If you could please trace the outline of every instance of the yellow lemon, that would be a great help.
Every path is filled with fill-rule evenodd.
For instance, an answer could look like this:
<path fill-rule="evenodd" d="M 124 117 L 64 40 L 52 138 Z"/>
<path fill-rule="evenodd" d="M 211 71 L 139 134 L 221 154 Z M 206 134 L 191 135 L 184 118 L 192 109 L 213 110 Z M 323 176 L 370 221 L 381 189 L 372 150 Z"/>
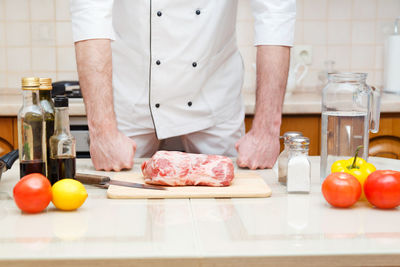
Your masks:
<path fill-rule="evenodd" d="M 52 187 L 52 193 L 53 195 L 52 202 L 58 209 L 68 211 L 75 210 L 79 208 L 85 201 L 88 195 L 86 190 L 84 186 L 80 182 L 73 179 L 62 179 L 54 184 Z"/>

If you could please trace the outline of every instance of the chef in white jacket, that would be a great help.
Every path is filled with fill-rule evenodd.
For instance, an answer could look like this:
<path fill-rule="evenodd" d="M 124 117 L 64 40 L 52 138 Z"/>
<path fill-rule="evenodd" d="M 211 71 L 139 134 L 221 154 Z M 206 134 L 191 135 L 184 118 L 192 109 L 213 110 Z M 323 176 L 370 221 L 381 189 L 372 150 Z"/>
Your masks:
<path fill-rule="evenodd" d="M 282 105 L 288 72 L 290 47 L 293 43 L 296 7 L 295 0 L 251 0 L 255 27 L 255 38 L 254 43 L 257 47 L 257 83 L 255 116 L 251 130 L 244 136 L 244 109 L 241 97 L 241 89 L 243 81 L 243 65 L 236 41 L 236 24 L 237 0 L 71 0 L 71 14 L 79 78 L 86 109 L 91 140 L 90 151 L 95 169 L 119 171 L 133 166 L 133 157 L 150 157 L 157 149 L 162 139 L 179 136 L 187 152 L 238 156 L 237 165 L 253 169 L 272 167 L 279 153 L 279 138 Z"/>

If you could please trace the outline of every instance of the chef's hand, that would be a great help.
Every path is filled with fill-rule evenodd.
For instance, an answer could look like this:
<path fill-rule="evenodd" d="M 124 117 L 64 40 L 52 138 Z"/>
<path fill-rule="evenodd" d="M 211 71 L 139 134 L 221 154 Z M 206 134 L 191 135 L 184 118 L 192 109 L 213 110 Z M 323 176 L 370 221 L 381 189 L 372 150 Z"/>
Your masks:
<path fill-rule="evenodd" d="M 272 168 L 275 163 L 280 151 L 279 136 L 272 136 L 265 133 L 257 133 L 256 131 L 250 130 L 247 134 L 240 139 L 236 144 L 235 147 L 238 152 L 237 165 L 240 167 L 247 167 L 253 170 L 258 169 Z"/>
<path fill-rule="evenodd" d="M 91 136 L 90 137 L 90 152 L 92 161 L 94 166 L 96 170 L 113 171 L 119 171 L 123 169 L 131 169 L 133 165 L 133 160 L 136 150 L 136 142 L 130 138 L 126 136 L 117 130 L 113 131 L 114 132 L 109 131 Z"/>

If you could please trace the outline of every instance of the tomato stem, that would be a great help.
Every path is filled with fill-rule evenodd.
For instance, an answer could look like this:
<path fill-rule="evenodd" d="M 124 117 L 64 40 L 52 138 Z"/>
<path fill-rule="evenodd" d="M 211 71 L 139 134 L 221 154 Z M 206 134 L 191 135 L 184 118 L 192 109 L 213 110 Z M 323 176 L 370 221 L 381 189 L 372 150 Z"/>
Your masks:
<path fill-rule="evenodd" d="M 351 166 L 351 169 L 357 168 L 356 163 L 356 162 L 358 155 L 359 151 L 363 146 L 364 145 L 359 145 L 361 146 L 358 146 L 355 152 L 355 154 L 353 162 Z"/>

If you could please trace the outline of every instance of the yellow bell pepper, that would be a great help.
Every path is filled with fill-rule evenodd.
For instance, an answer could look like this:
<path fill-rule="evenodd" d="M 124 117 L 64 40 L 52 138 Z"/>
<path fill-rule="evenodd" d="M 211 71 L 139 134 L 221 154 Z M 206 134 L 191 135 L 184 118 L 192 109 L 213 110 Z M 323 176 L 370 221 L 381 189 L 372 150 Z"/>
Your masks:
<path fill-rule="evenodd" d="M 360 183 L 362 187 L 363 192 L 361 198 L 365 200 L 365 197 L 363 187 L 365 181 L 369 175 L 370 174 L 376 170 L 375 166 L 373 164 L 366 162 L 363 158 L 357 157 L 358 155 L 359 149 L 363 146 L 359 146 L 356 151 L 355 155 L 356 156 L 346 160 L 339 160 L 333 163 L 331 167 L 331 172 L 345 172 L 350 174 L 354 176 Z"/>

